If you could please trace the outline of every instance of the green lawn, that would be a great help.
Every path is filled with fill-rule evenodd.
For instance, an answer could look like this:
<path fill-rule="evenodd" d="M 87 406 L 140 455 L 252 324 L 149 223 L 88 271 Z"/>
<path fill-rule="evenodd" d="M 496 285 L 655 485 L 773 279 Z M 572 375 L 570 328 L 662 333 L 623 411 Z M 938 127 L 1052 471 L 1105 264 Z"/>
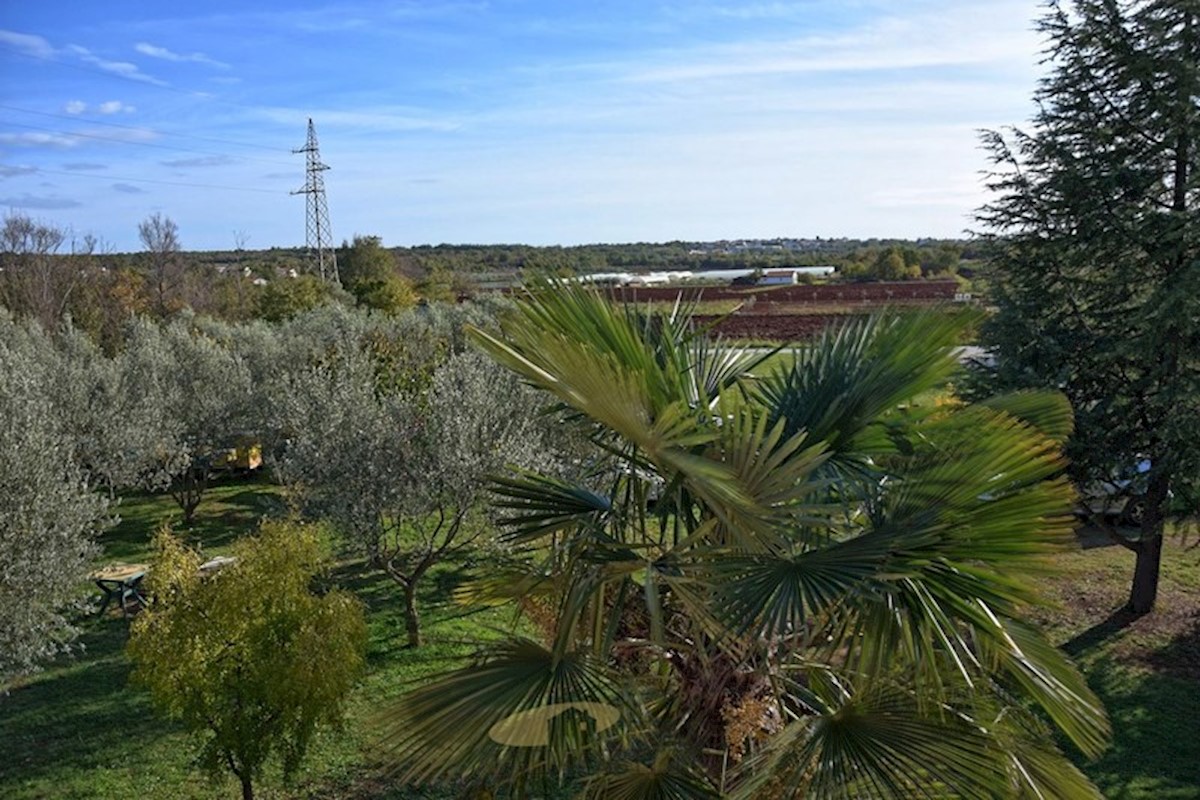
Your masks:
<path fill-rule="evenodd" d="M 1059 607 L 1038 612 L 1034 619 L 1050 628 L 1057 642 L 1076 658 L 1109 711 L 1114 731 L 1113 745 L 1098 762 L 1081 765 L 1110 800 L 1180 800 L 1200 798 L 1200 636 L 1200 543 L 1195 532 L 1169 537 L 1164 549 L 1162 574 L 1156 612 L 1138 619 L 1117 611 L 1127 598 L 1134 559 L 1132 552 L 1111 543 L 1098 531 L 1086 531 L 1082 537 L 1084 549 L 1055 557 L 1061 576 L 1046 586 L 1047 594 L 1057 601 Z"/>
<path fill-rule="evenodd" d="M 1196 734 L 1200 710 L 1200 548 L 1173 537 L 1167 547 L 1158 612 L 1133 621 L 1112 612 L 1124 602 L 1133 556 L 1117 546 L 1094 546 L 1055 557 L 1062 574 L 1045 587 L 1059 607 L 1035 612 L 1035 618 L 1081 661 L 1112 715 L 1115 737 L 1111 750 L 1097 762 L 1082 766 L 1113 800 L 1200 800 L 1200 738 Z M 7 799 L 164 797 L 190 799 L 237 796 L 233 782 L 216 787 L 192 769 L 193 741 L 176 726 L 155 716 L 145 691 L 127 685 L 130 667 L 123 653 L 127 627 L 119 615 L 83 620 L 82 651 L 0 696 L 0 795 Z M 351 560 L 339 564 L 328 580 L 355 592 L 368 607 L 370 631 L 368 671 L 351 698 L 345 731 L 323 733 L 301 773 L 288 786 L 274 773 L 261 783 L 261 798 L 448 799 L 455 794 L 397 789 L 379 769 L 373 716 L 401 691 L 450 664 L 507 619 L 501 611 L 467 615 L 448 598 L 463 576 L 452 564 L 434 570 L 422 598 L 429 644 L 416 651 L 406 649 L 398 591 L 382 576 Z M 282 512 L 284 505 L 276 487 L 254 480 L 216 486 L 198 510 L 195 525 L 181 531 L 207 554 L 223 553 L 233 538 L 252 528 L 262 516 Z M 117 507 L 123 521 L 103 537 L 104 553 L 97 564 L 146 562 L 150 532 L 164 520 L 178 520 L 178 511 L 167 497 L 135 496 Z M 1087 536 L 1087 545 L 1105 544 L 1098 536 Z"/>
<path fill-rule="evenodd" d="M 81 650 L 0 696 L 0 796 L 10 799 L 166 797 L 183 800 L 238 796 L 237 786 L 231 780 L 218 787 L 192 769 L 193 740 L 177 726 L 155 715 L 146 692 L 127 684 L 131 667 L 123 652 L 128 629 L 119 614 L 111 611 L 103 618 L 82 620 Z M 328 580 L 352 591 L 367 605 L 370 634 L 367 672 L 351 698 L 345 730 L 324 732 L 318 739 L 305 766 L 289 786 L 276 774 L 269 774 L 256 795 L 265 798 L 451 798 L 451 793 L 402 791 L 381 778 L 374 751 L 374 717 L 388 700 L 432 673 L 445 669 L 508 618 L 498 611 L 467 615 L 448 598 L 463 576 L 450 564 L 433 569 L 421 599 L 428 644 L 417 651 L 407 650 L 399 592 L 389 580 L 354 560 L 339 563 Z M 175 526 L 208 556 L 225 552 L 233 538 L 253 528 L 262 517 L 285 509 L 276 487 L 259 482 L 239 482 L 213 488 L 198 510 L 193 527 Z M 179 512 L 169 497 L 140 495 L 127 499 L 117 509 L 123 521 L 103 536 L 104 553 L 96 563 L 143 563 L 150 558 L 149 536 L 162 521 L 179 522 Z"/>

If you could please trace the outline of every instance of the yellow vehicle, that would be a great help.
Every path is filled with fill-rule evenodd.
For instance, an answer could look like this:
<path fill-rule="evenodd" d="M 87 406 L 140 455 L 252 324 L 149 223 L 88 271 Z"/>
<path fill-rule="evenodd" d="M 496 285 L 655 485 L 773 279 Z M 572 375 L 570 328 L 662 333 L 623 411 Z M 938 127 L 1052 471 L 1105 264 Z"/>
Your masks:
<path fill-rule="evenodd" d="M 246 472 L 253 471 L 261 467 L 263 462 L 261 443 L 256 440 L 247 438 L 228 450 L 217 454 L 212 461 L 214 469 L 225 469 Z"/>

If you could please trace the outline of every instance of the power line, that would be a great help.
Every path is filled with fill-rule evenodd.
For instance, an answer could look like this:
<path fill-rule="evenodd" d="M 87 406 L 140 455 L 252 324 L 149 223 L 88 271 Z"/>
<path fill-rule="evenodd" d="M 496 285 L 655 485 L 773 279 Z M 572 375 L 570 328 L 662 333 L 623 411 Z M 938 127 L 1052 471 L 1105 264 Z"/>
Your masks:
<path fill-rule="evenodd" d="M 196 188 L 214 189 L 262 193 L 277 195 L 283 194 L 285 190 L 273 190 L 250 187 L 205 184 L 140 178 L 134 178 L 105 174 L 104 175 L 78 172 L 73 172 L 35 167 L 36 173 L 41 173 L 106 180 L 125 181 L 137 183 L 144 183 Z"/>
<path fill-rule="evenodd" d="M 199 136 L 188 134 L 168 132 L 143 126 L 126 125 L 109 121 L 95 119 L 89 117 L 86 121 L 91 124 L 137 131 L 148 131 L 163 136 L 183 138 L 264 150 L 269 152 L 280 153 L 285 152 L 283 148 L 271 147 L 259 144 L 212 137 Z M 80 117 L 22 108 L 4 104 L 0 104 L 0 109 L 76 122 L 80 122 Z"/>
<path fill-rule="evenodd" d="M 90 139 L 151 148 L 216 156 L 257 161 L 277 166 L 286 166 L 294 169 L 296 165 L 252 156 L 236 155 L 176 146 L 130 140 L 85 133 L 74 132 L 4 120 L 0 120 L 0 124 L 45 132 L 56 135 Z"/>

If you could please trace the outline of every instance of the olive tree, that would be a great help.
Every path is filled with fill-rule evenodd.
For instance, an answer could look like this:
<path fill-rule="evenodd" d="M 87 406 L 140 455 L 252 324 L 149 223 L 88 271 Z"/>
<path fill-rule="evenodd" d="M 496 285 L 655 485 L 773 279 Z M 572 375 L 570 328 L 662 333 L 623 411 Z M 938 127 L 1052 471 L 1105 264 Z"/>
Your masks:
<path fill-rule="evenodd" d="M 134 392 L 141 412 L 143 406 L 151 412 L 139 446 L 144 467 L 141 482 L 150 489 L 168 489 L 182 510 L 185 522 L 190 522 L 211 479 L 216 458 L 247 432 L 249 409 L 253 399 L 250 374 L 243 358 L 185 318 L 160 326 L 146 321 L 135 324 L 120 363 L 122 391 Z"/>
<path fill-rule="evenodd" d="M 49 374 L 54 366 L 45 359 L 44 337 L 36 327 L 22 327 L 0 310 L 0 565 L 0 667 L 0 681 L 36 668 L 39 663 L 65 648 L 75 633 L 68 610 L 78 604 L 78 582 L 83 579 L 95 549 L 94 538 L 103 523 L 106 501 L 90 490 L 86 477 L 74 460 L 69 438 L 65 436 L 51 399 Z"/>
<path fill-rule="evenodd" d="M 160 407 L 152 402 L 156 395 L 123 369 L 123 356 L 107 357 L 87 334 L 68 324 L 53 339 L 53 370 L 49 377 L 49 394 L 73 450 L 74 459 L 84 471 L 90 485 L 108 492 L 112 498 L 118 490 L 135 487 L 154 459 L 157 443 L 156 432 L 163 423 Z"/>
<path fill-rule="evenodd" d="M 412 647 L 422 643 L 417 588 L 434 565 L 477 544 L 491 529 L 478 511 L 487 476 L 502 471 L 509 462 L 530 466 L 545 458 L 536 395 L 516 379 L 473 352 L 454 354 L 434 370 L 427 387 L 420 391 L 378 391 L 379 363 L 358 350 L 297 376 L 280 401 L 289 434 L 281 461 L 283 474 L 297 487 L 307 510 L 332 520 L 350 544 L 403 589 L 407 639 Z"/>

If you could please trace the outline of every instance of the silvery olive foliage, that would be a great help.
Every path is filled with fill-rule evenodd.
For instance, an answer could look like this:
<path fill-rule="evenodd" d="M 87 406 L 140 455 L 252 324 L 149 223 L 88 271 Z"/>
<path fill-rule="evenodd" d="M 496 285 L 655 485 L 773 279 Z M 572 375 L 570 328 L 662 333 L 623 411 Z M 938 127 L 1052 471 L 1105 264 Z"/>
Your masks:
<path fill-rule="evenodd" d="M 146 426 L 132 458 L 141 468 L 141 484 L 151 489 L 169 488 L 188 520 L 201 499 L 211 474 L 213 458 L 236 443 L 239 437 L 250 433 L 250 419 L 253 400 L 251 374 L 243 358 L 220 341 L 193 327 L 186 316 L 163 326 L 140 320 L 132 329 L 119 362 L 121 389 L 145 416 Z"/>
<path fill-rule="evenodd" d="M 396 316 L 328 305 L 275 324 L 233 324 L 181 314 L 166 322 L 132 318 L 116 351 L 109 356 L 68 321 L 51 333 L 32 320 L 18 321 L 0 308 L 0 345 L 3 349 L 0 512 L 3 516 L 1 599 L 12 612 L 2 635 L 4 673 L 26 670 L 70 641 L 69 606 L 96 548 L 91 544 L 105 517 L 106 500 L 131 487 L 172 493 L 187 518 L 199 503 L 212 473 L 213 456 L 250 436 L 258 440 L 278 479 L 292 487 L 306 511 L 334 522 L 352 549 L 367 556 L 404 588 L 410 641 L 420 641 L 415 587 L 433 565 L 488 540 L 491 529 L 479 510 L 488 476 L 513 464 L 555 472 L 561 437 L 545 425 L 536 393 L 470 349 L 464 327 L 493 328 L 495 309 L 423 307 Z"/>
<path fill-rule="evenodd" d="M 51 400 L 55 367 L 47 337 L 35 326 L 19 326 L 0 310 L 0 565 L 0 681 L 32 670 L 66 647 L 74 635 L 69 609 L 76 604 L 78 582 L 84 577 L 95 551 L 94 538 L 104 520 L 106 500 L 91 490 L 84 472 L 74 460 L 72 443 Z"/>
<path fill-rule="evenodd" d="M 432 368 L 427 381 L 393 383 L 372 354 L 355 348 L 295 376 L 278 401 L 287 435 L 280 461 L 281 471 L 295 487 L 309 512 L 332 520 L 352 547 L 404 588 L 408 643 L 418 645 L 421 639 L 415 587 L 434 564 L 477 543 L 491 530 L 478 511 L 488 477 L 512 466 L 535 467 L 549 460 L 540 407 L 545 401 L 514 377 L 474 351 L 457 352 Z"/>
<path fill-rule="evenodd" d="M 50 397 L 72 446 L 75 460 L 84 471 L 90 484 L 108 492 L 111 498 L 118 490 L 136 486 L 146 470 L 149 458 L 155 452 L 156 436 L 162 417 L 153 393 L 146 392 L 137 377 L 125 372 L 123 358 L 108 358 L 82 330 L 67 326 L 55 336 L 53 351 L 47 355 L 56 366 L 50 377 Z"/>

